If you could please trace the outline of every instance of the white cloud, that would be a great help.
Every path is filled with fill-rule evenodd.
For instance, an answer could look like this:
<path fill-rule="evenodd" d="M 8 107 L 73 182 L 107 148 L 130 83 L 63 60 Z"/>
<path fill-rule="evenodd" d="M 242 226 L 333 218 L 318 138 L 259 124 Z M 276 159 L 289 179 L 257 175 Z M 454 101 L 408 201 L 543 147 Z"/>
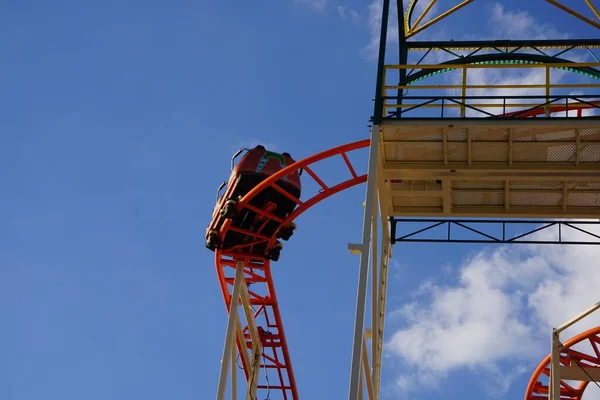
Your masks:
<path fill-rule="evenodd" d="M 422 385 L 438 381 L 452 371 L 463 369 L 487 373 L 481 383 L 488 392 L 506 393 L 512 380 L 531 373 L 548 351 L 551 328 L 559 325 L 599 301 L 600 271 L 597 261 L 600 256 L 600 248 L 592 246 L 528 246 L 513 245 L 477 254 L 457 269 L 458 285 L 428 284 L 419 289 L 420 298 L 397 310 L 405 319 L 405 327 L 394 333 L 386 344 L 385 352 L 400 359 L 418 371 L 412 375 L 401 374 L 395 381 L 396 388 L 407 390 L 420 386 L 407 382 L 417 382 Z M 600 324 L 600 315 L 595 315 L 567 331 L 560 337 L 565 340 L 575 334 Z M 564 231 L 567 240 L 580 239 L 583 234 Z M 507 363 L 517 365 L 509 373 L 500 366 Z M 546 237 L 555 233 L 543 233 Z M 427 377 L 424 381 L 419 376 Z"/>
<path fill-rule="evenodd" d="M 504 39 L 534 39 L 567 38 L 569 35 L 561 35 L 552 24 L 541 23 L 537 21 L 526 11 L 514 11 L 506 10 L 504 6 L 496 2 L 492 8 L 490 22 L 487 26 L 491 26 L 496 37 Z"/>
<path fill-rule="evenodd" d="M 532 68 L 516 70 L 484 69 L 474 68 L 469 70 L 467 78 L 468 85 L 511 85 L 518 86 L 535 84 L 540 85 L 546 84 L 545 68 Z M 494 96 L 530 96 L 534 95 L 541 96 L 545 95 L 545 89 L 529 89 L 507 88 L 500 88 L 498 89 L 473 89 L 468 91 L 467 95 L 484 96 L 489 98 L 483 100 L 468 100 L 467 103 L 482 102 L 490 104 L 503 104 L 503 100 L 499 99 L 488 99 Z M 529 100 L 517 99 L 515 100 L 507 99 L 505 112 L 508 112 L 527 109 L 525 107 L 510 107 L 510 104 L 523 103 L 528 103 L 539 104 L 544 102 L 543 98 Z M 557 84 L 567 72 L 561 70 L 552 71 L 552 81 Z M 492 114 L 500 114 L 504 112 L 503 107 L 481 107 L 480 109 Z M 486 115 L 477 111 L 468 109 L 467 116 L 483 117 Z M 454 75 L 453 84 L 460 84 L 461 79 L 458 75 Z M 455 90 L 454 95 L 459 94 Z"/>
<path fill-rule="evenodd" d="M 327 0 L 294 0 L 298 3 L 303 4 L 308 7 L 315 11 L 322 11 L 326 8 L 327 4 Z"/>
<path fill-rule="evenodd" d="M 369 44 L 363 48 L 363 54 L 370 60 L 376 60 L 378 55 L 381 30 L 382 8 L 383 7 L 382 0 L 373 0 L 368 7 L 368 15 L 367 24 L 370 34 Z M 388 19 L 387 45 L 398 44 L 398 31 L 397 10 L 394 2 L 390 2 L 390 7 Z"/>
<path fill-rule="evenodd" d="M 491 12 L 487 26 L 491 27 L 493 39 L 535 39 L 568 38 L 569 34 L 560 34 L 554 25 L 545 23 L 540 23 L 527 12 L 506 10 L 502 4 L 496 3 L 491 7 Z M 546 84 L 545 69 L 541 68 L 499 69 L 473 68 L 468 71 L 467 84 L 476 85 L 511 85 L 520 86 L 528 84 Z M 472 89 L 467 92 L 467 96 L 476 96 L 493 97 L 533 95 L 543 96 L 546 89 L 529 89 L 503 88 L 501 89 Z M 512 100 L 506 100 L 507 107 L 477 107 L 480 109 L 491 114 L 498 114 L 526 109 L 528 107 L 510 107 L 510 103 L 526 103 L 539 104 L 544 102 L 543 98 L 527 100 L 520 99 Z M 551 83 L 559 83 L 569 73 L 561 70 L 551 69 Z M 446 75 L 444 79 L 452 84 L 461 84 L 462 79 L 459 73 L 451 75 Z M 468 100 L 467 103 L 474 103 L 503 104 L 503 99 Z M 466 115 L 472 117 L 485 117 L 486 114 L 467 108 Z M 574 61 L 585 61 L 585 57 L 578 54 L 568 57 Z M 454 90 L 450 93 L 455 96 L 460 94 L 460 90 Z M 590 110 L 586 110 L 586 116 L 594 112 Z M 471 39 L 484 39 L 481 37 L 471 37 Z M 519 51 L 531 53 L 535 51 Z"/>
<path fill-rule="evenodd" d="M 416 5 L 412 16 L 411 21 L 413 25 L 422 14 L 429 5 L 431 1 L 420 0 Z M 439 14 L 437 12 L 439 3 L 436 2 L 428 12 L 427 14 L 419 24 L 419 27 L 425 23 L 430 20 Z"/>
<path fill-rule="evenodd" d="M 360 14 L 353 9 L 349 8 L 345 6 L 338 5 L 337 8 L 338 14 L 343 20 L 347 20 L 349 19 L 353 22 L 358 22 L 360 19 Z"/>

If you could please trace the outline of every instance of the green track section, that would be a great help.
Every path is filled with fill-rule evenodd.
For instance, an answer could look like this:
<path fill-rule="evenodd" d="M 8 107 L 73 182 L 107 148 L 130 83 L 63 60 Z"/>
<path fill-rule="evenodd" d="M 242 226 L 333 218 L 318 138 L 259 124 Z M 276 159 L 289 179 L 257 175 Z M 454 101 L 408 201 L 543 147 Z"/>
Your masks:
<path fill-rule="evenodd" d="M 455 60 L 448 63 L 455 63 L 477 65 L 504 65 L 511 64 L 515 65 L 536 64 L 550 64 L 554 63 L 558 64 L 571 63 L 570 61 L 543 56 L 538 56 L 545 59 L 543 60 L 511 59 L 481 60 L 475 60 L 471 61 L 467 58 Z M 408 77 L 407 85 L 411 85 L 418 82 L 436 75 L 452 71 L 460 70 L 463 68 L 442 67 L 446 64 L 440 64 L 440 69 L 430 70 L 432 71 L 423 70 L 415 74 L 413 78 Z M 550 68 L 576 73 L 593 79 L 600 80 L 600 70 L 589 67 L 577 67 L 575 62 L 573 67 L 566 67 L 562 66 L 558 67 L 552 67 Z M 520 56 L 531 56 L 537 58 L 537 55 L 523 54 Z"/>

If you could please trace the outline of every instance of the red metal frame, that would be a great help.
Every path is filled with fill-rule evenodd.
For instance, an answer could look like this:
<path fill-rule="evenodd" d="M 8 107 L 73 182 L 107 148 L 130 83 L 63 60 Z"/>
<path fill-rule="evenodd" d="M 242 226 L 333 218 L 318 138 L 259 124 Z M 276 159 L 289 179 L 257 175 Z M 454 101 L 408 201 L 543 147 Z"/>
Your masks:
<path fill-rule="evenodd" d="M 500 117 L 509 117 L 518 113 L 520 117 L 534 117 L 545 114 L 546 110 L 545 106 L 540 106 L 526 112 L 518 111 L 497 115 Z M 582 117 L 582 110 L 589 109 L 598 108 L 600 105 L 600 101 L 592 101 L 587 104 L 582 104 L 576 105 L 572 104 L 568 106 L 568 111 L 577 111 L 577 117 Z M 548 106 L 549 112 L 552 113 L 567 111 L 567 106 L 561 104 L 557 105 L 552 105 Z"/>
<path fill-rule="evenodd" d="M 245 208 L 253 211 L 266 219 L 263 228 L 268 220 L 273 220 L 286 227 L 296 218 L 315 204 L 339 192 L 365 182 L 367 178 L 366 174 L 358 175 L 346 154 L 369 146 L 371 140 L 367 139 L 327 150 L 296 162 L 269 177 L 246 194 L 237 204 L 237 209 L 241 211 Z M 246 281 L 249 285 L 250 302 L 253 306 L 256 324 L 259 328 L 263 349 L 261 368 L 268 374 L 269 380 L 268 384 L 263 380 L 259 380 L 257 397 L 266 397 L 267 393 L 281 392 L 283 400 L 299 400 L 298 393 L 273 281 L 270 261 L 241 253 L 239 249 L 263 242 L 268 242 L 267 248 L 271 248 L 277 240 L 275 234 L 268 237 L 261 235 L 262 228 L 255 232 L 243 232 L 254 238 L 251 242 L 228 249 L 215 251 L 216 270 L 227 310 L 230 312 L 231 300 L 236 261 L 243 260 Z M 298 203 L 293 212 L 284 220 L 248 204 L 252 199 L 267 187 L 271 187 L 285 194 L 286 192 L 275 183 L 279 180 L 300 170 L 301 168 L 322 188 L 318 193 L 306 200 L 291 199 Z M 337 156 L 341 156 L 351 176 L 332 186 L 326 185 L 310 167 L 317 162 Z M 243 338 L 236 338 L 239 352 L 252 347 L 247 325 L 243 329 Z M 225 220 L 219 232 L 222 239 L 230 228 L 231 220 Z M 240 356 L 243 369 L 247 382 L 250 376 L 249 364 Z M 268 373 L 275 370 L 276 374 Z"/>
<path fill-rule="evenodd" d="M 565 342 L 560 357 L 561 365 L 568 366 L 571 360 L 576 360 L 582 367 L 600 367 L 600 326 L 582 333 L 572 338 Z M 548 385 L 551 367 L 551 357 L 549 354 L 538 366 L 534 372 L 530 380 L 525 393 L 525 400 L 547 400 L 549 389 Z M 561 380 L 561 399 L 568 400 L 581 400 L 584 392 L 589 382 L 581 382 L 577 388 L 576 388 Z M 594 353 L 595 354 L 586 354 L 573 349 L 573 347 L 588 340 Z M 543 383 L 541 379 L 543 375 L 546 376 Z"/>

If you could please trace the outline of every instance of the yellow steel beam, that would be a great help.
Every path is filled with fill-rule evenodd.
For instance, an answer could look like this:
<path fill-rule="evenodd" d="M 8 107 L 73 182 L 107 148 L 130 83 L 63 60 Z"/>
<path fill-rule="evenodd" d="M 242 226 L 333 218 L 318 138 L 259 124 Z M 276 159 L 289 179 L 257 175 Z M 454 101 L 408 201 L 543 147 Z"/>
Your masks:
<path fill-rule="evenodd" d="M 389 216 L 386 216 L 385 229 L 381 230 L 385 232 L 384 238 L 381 242 L 381 251 L 379 285 L 379 318 L 378 337 L 377 356 L 374 360 L 375 364 L 373 367 L 376 372 L 375 391 L 379 397 L 381 378 L 381 366 L 384 331 L 384 327 L 387 293 L 387 286 L 389 266 L 389 259 L 391 255 L 390 239 L 387 227 L 388 227 Z M 383 192 L 379 195 L 387 197 Z"/>
<path fill-rule="evenodd" d="M 231 358 L 231 363 L 232 368 L 231 375 L 231 399 L 233 400 L 237 400 L 237 373 L 236 356 L 237 348 L 234 344 L 232 347 Z"/>
<path fill-rule="evenodd" d="M 362 360 L 367 389 L 368 399 L 371 400 L 376 400 L 375 394 L 373 388 L 373 382 L 370 369 L 368 353 L 367 352 L 367 344 L 365 338 L 363 334 L 362 358 Z"/>
<path fill-rule="evenodd" d="M 380 241 L 380 252 L 378 260 L 372 260 L 372 268 L 378 271 L 377 278 L 377 290 L 373 289 L 373 293 L 377 295 L 377 301 L 372 302 L 377 304 L 377 309 L 372 311 L 378 314 L 377 315 L 371 332 L 367 331 L 365 336 L 371 339 L 374 344 L 371 357 L 372 361 L 372 375 L 375 397 L 377 400 L 380 394 L 379 387 L 381 371 L 382 348 L 383 342 L 383 330 L 385 315 L 385 311 L 387 275 L 387 265 L 389 257 L 388 244 L 390 243 L 389 230 L 389 216 L 393 208 L 390 198 L 384 194 L 390 189 L 390 183 L 384 180 L 383 173 L 383 167 L 384 157 L 378 157 L 377 180 L 377 186 L 380 214 L 381 231 L 382 239 Z M 379 135 L 378 145 L 380 149 L 383 149 L 383 135 Z M 372 274 L 374 279 L 376 274 Z"/>
<path fill-rule="evenodd" d="M 239 318 L 236 318 L 236 325 L 235 329 L 236 335 L 236 339 L 239 340 L 243 347 L 239 353 L 241 362 L 246 370 L 250 367 L 250 362 L 248 358 L 248 354 L 247 349 L 245 345 L 246 341 L 243 331 L 241 323 Z"/>
<path fill-rule="evenodd" d="M 443 13 L 429 21 L 421 26 L 411 30 L 411 31 L 406 33 L 406 38 L 409 38 L 422 31 L 426 29 L 430 26 L 436 23 L 457 11 L 475 0 L 463 0 L 463 1 L 449 10 Z"/>
<path fill-rule="evenodd" d="M 250 372 L 250 384 L 247 389 L 246 400 L 251 400 L 256 398 L 256 393 L 260 370 L 260 361 L 262 353 L 262 343 L 258 332 L 258 328 L 256 324 L 254 313 L 250 300 L 248 288 L 244 280 L 240 293 L 240 297 L 252 343 L 252 359 L 253 357 L 252 366 Z"/>
<path fill-rule="evenodd" d="M 591 1 L 592 0 L 585 0 L 588 6 L 592 11 L 598 20 L 600 20 L 600 14 L 596 8 Z"/>
<path fill-rule="evenodd" d="M 411 27 L 407 12 L 404 21 L 406 33 L 406 37 L 409 38 L 424 30 L 467 5 L 475 0 L 465 0 L 457 5 L 421 26 L 418 26 L 428 14 L 438 0 L 430 0 L 430 2 Z M 579 19 L 597 28 L 600 28 L 600 23 L 581 14 L 557 0 L 545 0 L 549 3 Z M 600 13 L 590 0 L 584 0 L 590 9 L 594 14 L 600 21 Z M 555 44 L 551 46 L 535 46 L 539 49 L 565 49 L 569 47 Z M 578 46 L 575 48 L 598 48 L 600 45 L 593 45 L 591 46 Z M 413 48 L 410 50 L 419 51 L 431 50 L 428 48 Z M 480 48 L 478 47 L 460 48 L 464 50 L 475 50 Z M 493 47 L 489 46 L 482 48 L 482 50 L 493 50 Z M 505 49 L 516 49 L 516 46 L 509 46 Z M 458 50 L 458 48 L 446 48 L 450 50 Z M 527 49 L 531 48 L 526 46 L 520 48 Z M 439 49 L 430 49 L 433 50 L 441 50 Z M 413 0 L 411 4 L 415 1 Z"/>
<path fill-rule="evenodd" d="M 578 366 L 575 364 L 571 366 L 560 366 L 560 379 L 579 381 L 584 382 L 589 382 L 591 381 L 596 382 L 600 381 L 600 369 L 596 367 L 587 367 Z"/>
<path fill-rule="evenodd" d="M 467 86 L 466 88 L 467 82 L 467 68 L 463 68 L 462 71 L 462 89 L 461 87 L 462 94 L 462 98 L 463 102 L 465 101 L 465 97 L 467 93 Z M 461 107 L 461 117 L 465 118 L 466 112 L 466 108 L 463 104 Z"/>
<path fill-rule="evenodd" d="M 550 163 L 545 167 L 541 165 L 521 165 L 510 167 L 506 164 L 486 163 L 477 168 L 465 168 L 465 163 L 452 163 L 443 169 L 441 163 L 429 162 L 418 163 L 410 162 L 391 162 L 385 172 L 386 179 L 437 180 L 449 179 L 456 180 L 470 180 L 495 181 L 516 180 L 533 182 L 544 181 L 561 181 L 566 179 L 575 182 L 600 182 L 599 168 L 592 169 L 590 165 L 585 170 L 581 167 L 576 167 L 571 164 L 558 165 Z M 450 168 L 457 172 L 448 172 Z"/>
<path fill-rule="evenodd" d="M 546 102 L 549 103 L 550 101 L 550 77 L 551 79 L 550 72 L 550 67 L 546 66 L 545 72 L 545 76 Z M 545 107 L 545 116 L 548 117 L 550 116 L 551 105 L 547 104 Z"/>
<path fill-rule="evenodd" d="M 376 362 L 378 339 L 378 332 L 377 327 L 379 326 L 378 303 L 379 299 L 378 292 L 378 225 L 378 213 L 379 207 L 378 202 L 373 202 L 373 215 L 371 247 L 371 299 L 372 325 L 375 329 L 371 343 L 371 356 L 373 361 L 372 364 L 374 366 Z M 374 400 L 373 389 L 369 382 L 374 382 L 376 379 L 376 373 L 375 369 L 369 370 L 368 365 L 368 357 L 367 359 L 367 364 L 365 367 L 365 373 L 368 383 L 369 399 Z M 366 340 L 363 335 L 363 354 L 367 353 Z M 376 171 L 377 177 L 381 176 L 381 171 Z"/>
<path fill-rule="evenodd" d="M 424 18 L 430 11 L 436 2 L 438 0 L 431 0 L 431 1 L 426 8 L 421 14 L 418 18 L 417 20 L 411 28 L 415 28 L 418 27 L 421 22 Z M 410 30 L 408 25 L 410 21 L 406 20 L 406 32 L 409 32 Z"/>
<path fill-rule="evenodd" d="M 459 206 L 454 206 L 450 215 L 457 217 L 472 217 L 505 218 L 509 217 L 516 218 L 583 218 L 598 219 L 599 215 L 597 211 L 597 207 L 573 208 L 563 212 L 561 206 L 517 206 L 511 205 L 508 212 L 503 205 L 484 205 L 467 207 Z M 395 206 L 393 216 L 437 217 L 444 216 L 441 207 Z"/>
<path fill-rule="evenodd" d="M 572 9 L 568 7 L 556 0 L 545 0 L 548 2 L 564 11 L 581 20 L 599 29 L 600 29 L 600 23 L 594 21 L 588 18 Z"/>
<path fill-rule="evenodd" d="M 407 190 L 391 190 L 389 193 L 394 197 L 442 197 L 446 194 L 446 190 L 436 191 L 424 191 L 426 190 L 412 192 Z M 504 188 L 480 188 L 458 189 L 451 189 L 451 193 L 499 193 L 504 193 Z M 532 193 L 555 194 L 562 194 L 564 189 L 511 189 L 511 193 Z M 568 193 L 589 194 L 600 194 L 600 190 L 590 189 L 571 189 Z"/>

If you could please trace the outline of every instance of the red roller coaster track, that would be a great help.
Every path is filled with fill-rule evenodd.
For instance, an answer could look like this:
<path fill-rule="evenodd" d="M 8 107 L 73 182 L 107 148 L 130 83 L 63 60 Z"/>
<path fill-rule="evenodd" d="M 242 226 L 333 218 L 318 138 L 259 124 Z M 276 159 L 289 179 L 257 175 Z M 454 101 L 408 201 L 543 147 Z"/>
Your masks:
<path fill-rule="evenodd" d="M 238 210 L 248 209 L 257 213 L 268 220 L 274 220 L 286 226 L 309 208 L 323 200 L 339 192 L 365 182 L 367 178 L 366 174 L 358 175 L 347 154 L 369 146 L 371 140 L 367 139 L 327 150 L 306 158 L 291 165 L 274 174 L 246 194 L 237 204 Z M 247 233 L 254 239 L 250 242 L 225 251 L 217 250 L 215 256 L 217 274 L 228 313 L 230 309 L 236 262 L 244 261 L 245 280 L 248 284 L 250 302 L 254 310 L 254 316 L 263 348 L 261 367 L 267 374 L 268 382 L 260 381 L 257 386 L 257 395 L 266 396 L 274 392 L 280 392 L 283 399 L 299 400 L 298 393 L 272 276 L 270 261 L 263 258 L 250 257 L 241 250 L 247 246 L 268 242 L 268 249 L 276 243 L 276 236 L 264 236 L 259 232 Z M 287 193 L 276 184 L 278 180 L 293 173 L 302 168 L 320 187 L 319 192 L 308 199 L 298 200 L 290 196 L 298 205 L 285 221 L 269 213 L 254 207 L 248 203 L 266 188 L 271 187 L 283 194 Z M 311 168 L 312 164 L 335 157 L 342 157 L 350 176 L 329 187 Z M 244 350 L 253 348 L 247 325 L 243 329 L 243 338 L 237 337 L 237 345 L 246 380 L 250 377 L 250 362 L 245 356 Z M 220 232 L 220 238 L 224 237 L 230 227 L 230 220 L 224 222 Z M 269 370 L 275 373 L 269 375 Z"/>
<path fill-rule="evenodd" d="M 566 341 L 560 355 L 560 362 L 561 366 L 577 365 L 586 368 L 600 368 L 600 327 L 597 327 L 580 334 Z M 538 366 L 534 372 L 529 382 L 525 395 L 525 400 L 547 400 L 549 389 L 548 378 L 551 372 L 551 357 L 549 354 Z M 573 386 L 561 379 L 560 384 L 560 393 L 561 399 L 568 400 L 581 400 L 584 392 L 589 382 L 582 382 L 576 387 Z M 578 350 L 573 349 L 578 345 Z"/>

